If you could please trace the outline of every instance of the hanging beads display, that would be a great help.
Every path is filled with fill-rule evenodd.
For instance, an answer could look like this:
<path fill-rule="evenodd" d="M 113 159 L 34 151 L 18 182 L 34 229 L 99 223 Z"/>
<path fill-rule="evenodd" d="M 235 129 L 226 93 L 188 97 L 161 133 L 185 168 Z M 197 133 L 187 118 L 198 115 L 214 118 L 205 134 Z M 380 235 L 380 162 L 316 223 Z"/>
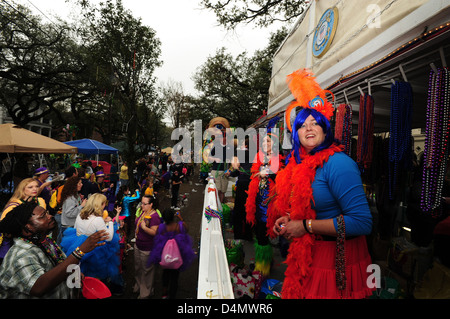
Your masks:
<path fill-rule="evenodd" d="M 449 75 L 448 68 L 438 68 L 436 72 L 430 71 L 427 106 L 426 123 L 426 133 L 424 153 L 424 163 L 422 183 L 421 204 L 421 209 L 433 217 L 439 217 L 441 213 L 441 199 L 445 176 L 447 169 L 449 148 L 448 150 L 448 141 L 450 125 L 449 114 L 449 100 L 450 96 L 449 87 Z"/>
<path fill-rule="evenodd" d="M 374 113 L 374 98 L 370 95 L 364 94 L 360 96 L 359 119 L 358 129 L 357 152 L 357 162 L 361 170 L 368 169 L 372 161 L 373 149 L 373 143 L 374 121 L 373 115 Z"/>
<path fill-rule="evenodd" d="M 347 155 L 351 155 L 351 151 L 352 125 L 352 109 L 351 105 L 347 104 L 340 104 L 337 109 L 336 114 L 335 137 L 337 139 L 344 145 L 344 151 Z"/>
<path fill-rule="evenodd" d="M 400 163 L 403 163 L 403 167 L 406 168 L 409 163 L 411 152 L 411 132 L 412 110 L 412 90 L 411 85 L 407 82 L 402 82 L 396 81 L 391 87 L 390 127 L 389 138 L 389 161 L 391 165 L 389 165 L 389 199 L 394 199 L 395 190 L 397 185 L 398 177 L 398 171 Z"/>

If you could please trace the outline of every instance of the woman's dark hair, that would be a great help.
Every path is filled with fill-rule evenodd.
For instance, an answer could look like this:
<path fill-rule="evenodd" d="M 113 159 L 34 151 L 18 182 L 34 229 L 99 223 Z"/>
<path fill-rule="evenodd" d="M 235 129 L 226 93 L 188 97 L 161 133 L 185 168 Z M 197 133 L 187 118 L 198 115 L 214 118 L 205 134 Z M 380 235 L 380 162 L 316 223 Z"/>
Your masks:
<path fill-rule="evenodd" d="M 166 225 L 171 223 L 174 222 L 175 218 L 175 211 L 173 209 L 167 208 L 169 209 L 165 209 L 162 213 L 162 218 L 164 222 Z"/>
<path fill-rule="evenodd" d="M 127 185 L 121 185 L 119 188 L 116 198 L 116 201 L 120 207 L 121 203 L 122 205 L 122 201 L 125 193 L 129 188 L 129 186 Z"/>
<path fill-rule="evenodd" d="M 141 196 L 144 198 L 148 198 L 149 200 L 149 204 L 152 204 L 152 208 L 156 210 L 157 209 L 159 208 L 159 203 L 155 196 L 147 195 Z"/>
<path fill-rule="evenodd" d="M 78 171 L 77 172 L 77 168 L 76 168 L 72 165 L 70 165 L 67 169 L 66 167 L 65 174 L 66 178 L 69 178 L 75 175 L 77 175 Z"/>
<path fill-rule="evenodd" d="M 310 108 L 303 108 L 296 117 L 293 125 L 291 138 L 293 146 L 292 148 L 294 151 L 294 158 L 298 164 L 301 162 L 300 156 L 301 152 L 301 145 L 299 137 L 297 132 L 301 127 L 309 116 L 312 115 L 322 129 L 325 135 L 325 139 L 320 145 L 313 149 L 310 153 L 312 155 L 319 151 L 323 150 L 331 146 L 334 142 L 339 143 L 334 137 L 334 133 L 332 131 L 330 123 L 326 117 L 321 113 L 314 109 Z M 290 161 L 291 153 L 286 157 L 286 164 Z"/>
<path fill-rule="evenodd" d="M 75 175 L 67 179 L 62 190 L 61 195 L 61 203 L 65 203 L 64 202 L 67 198 L 71 196 L 76 196 L 78 193 L 77 186 L 78 182 L 82 179 L 80 177 Z"/>

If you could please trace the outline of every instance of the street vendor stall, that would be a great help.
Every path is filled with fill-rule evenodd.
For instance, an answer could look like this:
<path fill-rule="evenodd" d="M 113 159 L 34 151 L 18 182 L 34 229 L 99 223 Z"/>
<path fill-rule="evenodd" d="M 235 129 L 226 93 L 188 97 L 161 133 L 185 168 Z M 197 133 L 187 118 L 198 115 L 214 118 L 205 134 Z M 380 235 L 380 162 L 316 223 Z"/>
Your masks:
<path fill-rule="evenodd" d="M 111 154 L 118 154 L 118 149 L 114 148 L 110 146 L 95 140 L 89 139 L 79 139 L 81 140 L 77 140 L 65 142 L 65 144 L 76 147 L 78 148 L 78 152 L 84 154 L 90 155 Z"/>
<path fill-rule="evenodd" d="M 63 143 L 53 139 L 31 131 L 14 124 L 9 123 L 0 125 L 0 152 L 5 153 L 36 153 L 40 154 L 67 153 L 77 153 L 78 150 L 76 146 L 67 145 Z"/>
<path fill-rule="evenodd" d="M 0 125 L 0 153 L 8 153 L 8 158 L 10 153 L 16 153 L 43 154 L 66 153 L 76 154 L 78 151 L 77 147 L 68 145 L 53 139 L 31 131 L 11 123 L 10 123 Z M 15 161 L 11 161 L 10 176 L 11 181 L 9 189 L 9 193 L 13 193 L 12 184 Z"/>

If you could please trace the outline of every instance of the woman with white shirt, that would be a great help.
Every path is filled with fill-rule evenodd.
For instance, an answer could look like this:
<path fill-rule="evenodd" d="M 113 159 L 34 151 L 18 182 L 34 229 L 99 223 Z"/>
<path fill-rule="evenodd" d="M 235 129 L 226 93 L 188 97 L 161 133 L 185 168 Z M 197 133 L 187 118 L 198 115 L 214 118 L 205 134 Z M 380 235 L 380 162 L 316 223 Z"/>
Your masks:
<path fill-rule="evenodd" d="M 100 230 L 105 230 L 109 233 L 105 245 L 97 247 L 92 251 L 84 255 L 80 264 L 81 272 L 86 276 L 93 277 L 104 280 L 109 279 L 116 279 L 119 275 L 119 267 L 120 263 L 119 252 L 119 237 L 117 233 L 117 226 L 108 215 L 105 209 L 107 202 L 106 196 L 100 193 L 96 193 L 91 195 L 87 201 L 85 206 L 76 218 L 74 226 L 67 229 L 64 234 L 61 245 L 66 254 L 70 254 L 74 250 L 92 234 Z"/>
<path fill-rule="evenodd" d="M 107 241 L 111 241 L 113 239 L 114 231 L 114 227 L 112 219 L 107 213 L 105 209 L 107 203 L 107 199 L 105 195 L 98 193 L 93 193 L 89 198 L 85 206 L 77 217 L 75 221 L 74 227 L 76 231 L 77 236 L 84 235 L 88 236 L 100 230 L 106 230 L 108 233 L 108 237 Z"/>

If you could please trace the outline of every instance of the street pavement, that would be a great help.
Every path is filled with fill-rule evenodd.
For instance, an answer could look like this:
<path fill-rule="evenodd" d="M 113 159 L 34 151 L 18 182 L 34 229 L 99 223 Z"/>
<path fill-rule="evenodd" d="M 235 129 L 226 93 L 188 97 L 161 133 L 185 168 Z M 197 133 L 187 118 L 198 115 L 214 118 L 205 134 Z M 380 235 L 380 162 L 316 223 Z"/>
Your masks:
<path fill-rule="evenodd" d="M 193 248 L 197 255 L 199 252 L 201 223 L 203 211 L 203 206 L 205 186 L 199 179 L 197 169 L 189 181 L 185 181 L 180 187 L 180 211 L 182 216 L 188 227 L 189 233 L 193 240 Z M 198 257 L 187 270 L 180 272 L 178 286 L 177 299 L 197 299 L 198 265 Z M 120 295 L 113 295 L 110 299 L 136 299 L 139 293 L 133 293 L 134 279 L 134 260 L 133 251 L 129 251 L 124 262 L 124 271 L 123 275 L 125 283 L 124 292 Z M 274 260 L 271 274 L 271 278 L 282 281 L 284 276 L 285 266 L 279 249 L 274 241 Z M 157 266 L 155 275 L 154 294 L 150 299 L 162 299 L 162 269 Z M 171 206 L 170 190 L 161 189 L 158 194 L 158 196 L 161 211 Z M 254 252 L 253 243 L 248 241 L 244 241 L 245 264 L 248 265 L 254 260 Z M 224 237 L 232 239 L 233 237 L 232 229 L 226 229 Z"/>

